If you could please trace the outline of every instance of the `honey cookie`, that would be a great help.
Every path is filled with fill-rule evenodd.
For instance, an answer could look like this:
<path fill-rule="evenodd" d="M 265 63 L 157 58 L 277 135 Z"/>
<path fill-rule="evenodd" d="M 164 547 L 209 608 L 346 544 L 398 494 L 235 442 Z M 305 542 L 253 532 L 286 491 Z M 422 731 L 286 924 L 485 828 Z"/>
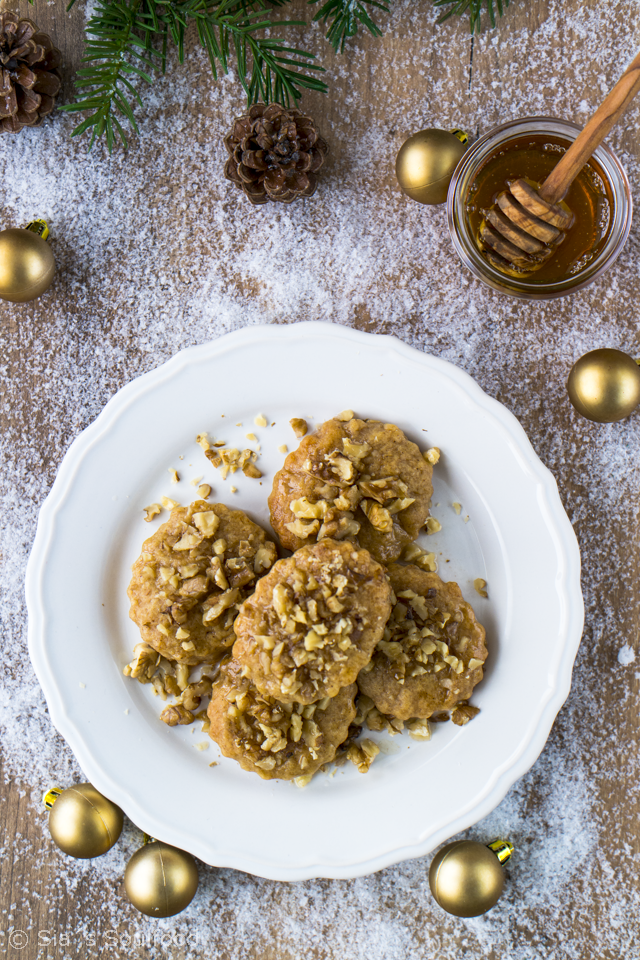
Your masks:
<path fill-rule="evenodd" d="M 426 572 L 413 565 L 392 564 L 387 570 L 397 599 L 383 637 L 379 642 L 369 664 L 364 667 L 358 678 L 359 690 L 373 701 L 378 711 L 402 720 L 413 718 L 427 718 L 437 711 L 448 710 L 468 698 L 483 676 L 483 665 L 487 656 L 484 628 L 477 622 L 473 609 L 464 599 L 456 582 L 445 583 L 434 573 Z"/>
<path fill-rule="evenodd" d="M 141 555 L 132 567 L 133 575 L 127 592 L 131 601 L 130 617 L 138 625 L 142 638 L 167 659 L 190 665 L 214 659 L 234 643 L 233 623 L 240 605 L 253 590 L 256 580 L 272 567 L 277 557 L 276 545 L 267 538 L 265 532 L 240 510 L 232 510 L 224 505 L 198 500 L 187 507 L 177 507 L 172 512 L 169 520 L 144 542 Z"/>
<path fill-rule="evenodd" d="M 208 715 L 210 722 L 209 734 L 219 746 L 224 756 L 237 760 L 244 770 L 255 772 L 264 779 L 294 779 L 301 776 L 309 777 L 324 764 L 332 760 L 340 743 L 347 737 L 349 725 L 356 713 L 354 703 L 357 686 L 353 683 L 342 688 L 335 697 L 307 705 L 281 702 L 260 693 L 243 673 L 243 667 L 236 661 L 231 659 L 222 665 L 218 678 L 214 684 Z"/>
<path fill-rule="evenodd" d="M 341 688 L 352 683 L 360 670 L 368 661 L 383 632 L 391 610 L 391 591 L 385 570 L 365 550 L 350 543 L 327 539 L 300 549 L 291 557 L 277 561 L 269 573 L 259 581 L 254 594 L 243 603 L 234 626 L 237 639 L 232 652 L 260 692 L 284 702 L 312 703 L 336 695 Z"/>
<path fill-rule="evenodd" d="M 408 440 L 400 428 L 392 424 L 356 418 L 348 411 L 337 418 L 320 425 L 315 433 L 304 438 L 297 449 L 288 455 L 281 470 L 276 474 L 269 502 L 272 525 L 284 546 L 294 551 L 300 547 L 326 538 L 355 540 L 382 564 L 398 559 L 404 546 L 416 538 L 428 515 L 432 493 L 432 465 L 423 458 L 417 445 Z"/>

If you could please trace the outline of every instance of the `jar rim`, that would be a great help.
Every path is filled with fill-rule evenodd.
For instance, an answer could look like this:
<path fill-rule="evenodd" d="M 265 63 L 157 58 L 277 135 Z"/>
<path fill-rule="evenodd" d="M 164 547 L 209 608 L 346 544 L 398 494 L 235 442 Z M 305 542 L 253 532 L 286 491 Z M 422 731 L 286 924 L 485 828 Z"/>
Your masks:
<path fill-rule="evenodd" d="M 607 238 L 602 248 L 589 264 L 573 276 L 546 283 L 534 283 L 507 276 L 492 266 L 481 254 L 470 230 L 466 209 L 466 199 L 470 185 L 481 167 L 498 145 L 505 143 L 525 133 L 549 133 L 573 140 L 583 127 L 571 121 L 548 116 L 532 116 L 509 121 L 493 128 L 476 140 L 462 157 L 453 175 L 449 189 L 447 203 L 448 225 L 454 247 L 461 261 L 476 277 L 498 292 L 523 299 L 551 299 L 576 292 L 592 282 L 613 264 L 621 252 L 628 237 L 631 225 L 633 205 L 629 183 L 623 166 L 611 147 L 603 143 L 592 154 L 606 176 L 613 197 L 612 221 Z"/>

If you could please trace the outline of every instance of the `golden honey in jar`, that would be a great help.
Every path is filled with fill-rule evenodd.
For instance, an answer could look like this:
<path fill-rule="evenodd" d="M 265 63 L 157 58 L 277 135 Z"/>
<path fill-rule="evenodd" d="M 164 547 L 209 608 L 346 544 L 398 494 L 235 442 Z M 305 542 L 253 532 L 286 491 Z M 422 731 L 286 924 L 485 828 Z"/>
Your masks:
<path fill-rule="evenodd" d="M 568 190 L 563 202 L 575 216 L 574 223 L 548 260 L 526 278 L 531 282 L 543 284 L 563 279 L 579 273 L 602 250 L 611 226 L 612 193 L 600 166 L 593 158 L 580 172 Z M 483 212 L 496 204 L 498 195 L 506 189 L 510 181 L 525 178 L 539 187 L 556 165 L 569 145 L 569 141 L 557 136 L 540 134 L 519 137 L 502 145 L 494 155 L 490 156 L 478 172 L 469 190 L 466 207 L 470 228 L 476 237 L 483 219 Z"/>
<path fill-rule="evenodd" d="M 478 231 L 483 219 L 482 211 L 495 206 L 498 195 L 508 188 L 508 181 L 524 178 L 538 189 L 582 128 L 570 121 L 547 117 L 528 117 L 503 124 L 482 135 L 464 154 L 452 178 L 447 201 L 448 224 L 455 251 L 474 276 L 497 292 L 523 299 L 551 299 L 576 292 L 596 279 L 614 263 L 624 247 L 631 225 L 633 206 L 629 184 L 622 164 L 608 144 L 599 144 L 589 162 L 571 186 L 564 201 L 575 215 L 575 222 L 561 242 L 555 246 L 549 259 L 532 272 L 500 270 L 499 261 L 491 263 L 478 244 Z"/>

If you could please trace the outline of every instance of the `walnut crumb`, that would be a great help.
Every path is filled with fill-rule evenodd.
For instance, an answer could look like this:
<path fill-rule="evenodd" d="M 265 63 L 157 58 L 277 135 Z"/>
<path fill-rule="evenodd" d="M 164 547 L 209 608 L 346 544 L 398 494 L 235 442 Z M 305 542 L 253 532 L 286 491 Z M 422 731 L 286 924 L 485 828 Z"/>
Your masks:
<path fill-rule="evenodd" d="M 247 440 L 257 442 L 258 438 L 255 434 L 251 432 L 246 434 L 245 437 Z"/>
<path fill-rule="evenodd" d="M 157 503 L 153 503 L 143 508 L 145 512 L 144 520 L 147 522 L 151 521 L 155 516 L 159 515 L 162 509 L 161 505 Z"/>
<path fill-rule="evenodd" d="M 254 422 L 256 426 L 264 427 L 268 426 L 268 421 L 264 414 L 260 413 L 254 418 Z"/>
<path fill-rule="evenodd" d="M 428 719 L 414 719 L 406 722 L 406 726 L 412 739 L 419 741 L 427 741 L 431 739 L 431 732 Z"/>
<path fill-rule="evenodd" d="M 203 478 L 201 474 L 200 476 L 193 478 L 190 482 L 192 486 L 197 487 L 201 482 Z"/>
<path fill-rule="evenodd" d="M 248 461 L 243 464 L 242 469 L 243 474 L 248 477 L 258 479 L 262 477 L 262 473 L 256 466 L 254 462 Z"/>
<path fill-rule="evenodd" d="M 212 487 L 208 484 L 201 484 L 198 488 L 198 497 L 202 499 L 206 499 L 210 496 Z"/>
<path fill-rule="evenodd" d="M 237 493 L 237 487 L 233 486 L 230 487 L 230 492 L 233 493 Z"/>
<path fill-rule="evenodd" d="M 199 751 L 203 751 L 208 749 L 210 744 L 206 741 L 202 741 L 195 744 L 194 745 L 195 749 Z"/>
<path fill-rule="evenodd" d="M 299 418 L 293 418 L 289 421 L 296 437 L 301 438 L 305 436 L 308 430 L 308 425 L 305 419 Z"/>
<path fill-rule="evenodd" d="M 451 717 L 454 724 L 461 726 L 466 725 L 471 720 L 480 712 L 479 708 L 472 706 L 465 702 L 460 702 L 453 711 Z"/>
<path fill-rule="evenodd" d="M 438 532 L 442 529 L 442 525 L 440 523 L 437 519 L 433 517 L 428 517 L 425 524 L 426 531 L 428 535 L 434 534 Z"/>
<path fill-rule="evenodd" d="M 423 458 L 429 463 L 433 465 L 437 464 L 440 458 L 441 454 L 440 449 L 436 447 L 432 447 L 423 453 Z"/>
<path fill-rule="evenodd" d="M 283 444 L 278 447 L 278 451 L 283 454 L 285 454 L 288 452 L 288 448 L 286 444 Z"/>
<path fill-rule="evenodd" d="M 161 499 L 162 506 L 169 510 L 172 510 L 179 506 L 179 503 L 175 500 L 164 495 Z"/>
<path fill-rule="evenodd" d="M 474 587 L 477 592 L 480 596 L 484 598 L 488 598 L 488 594 L 486 588 L 488 583 L 482 578 L 475 578 L 474 581 Z"/>
<path fill-rule="evenodd" d="M 453 501 L 452 506 L 455 512 L 458 516 L 461 514 L 461 509 L 462 505 L 458 502 L 454 502 Z"/>
<path fill-rule="evenodd" d="M 171 483 L 180 483 L 180 478 L 178 473 L 175 468 L 169 468 L 168 470 L 171 479 Z"/>
<path fill-rule="evenodd" d="M 215 767 L 219 765 L 217 761 L 212 761 L 214 762 L 209 763 L 209 767 Z"/>
<path fill-rule="evenodd" d="M 348 409 L 343 411 L 334 418 L 335 420 L 343 422 L 347 422 L 355 418 L 355 414 L 353 410 Z"/>

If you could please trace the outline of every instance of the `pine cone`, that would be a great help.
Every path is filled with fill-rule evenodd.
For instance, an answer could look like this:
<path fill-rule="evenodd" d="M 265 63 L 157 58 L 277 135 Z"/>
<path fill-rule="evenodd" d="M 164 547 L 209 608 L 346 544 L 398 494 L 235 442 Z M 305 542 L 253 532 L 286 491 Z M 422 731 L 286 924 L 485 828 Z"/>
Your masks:
<path fill-rule="evenodd" d="M 313 120 L 303 115 L 296 109 L 287 109 L 276 103 L 268 105 L 261 103 L 250 107 L 248 114 L 235 120 L 233 131 L 223 140 L 230 155 L 225 166 L 225 177 L 238 185 L 254 205 L 272 202 L 290 203 L 297 198 L 310 196 L 316 191 L 317 174 L 328 152 L 328 144 L 317 134 Z"/>
<path fill-rule="evenodd" d="M 18 133 L 26 126 L 37 126 L 45 116 L 53 110 L 55 98 L 61 88 L 61 78 L 56 68 L 61 64 L 60 51 L 55 48 L 47 35 L 38 31 L 37 27 L 31 20 L 19 18 L 16 14 L 0 13 L 0 132 Z"/>

